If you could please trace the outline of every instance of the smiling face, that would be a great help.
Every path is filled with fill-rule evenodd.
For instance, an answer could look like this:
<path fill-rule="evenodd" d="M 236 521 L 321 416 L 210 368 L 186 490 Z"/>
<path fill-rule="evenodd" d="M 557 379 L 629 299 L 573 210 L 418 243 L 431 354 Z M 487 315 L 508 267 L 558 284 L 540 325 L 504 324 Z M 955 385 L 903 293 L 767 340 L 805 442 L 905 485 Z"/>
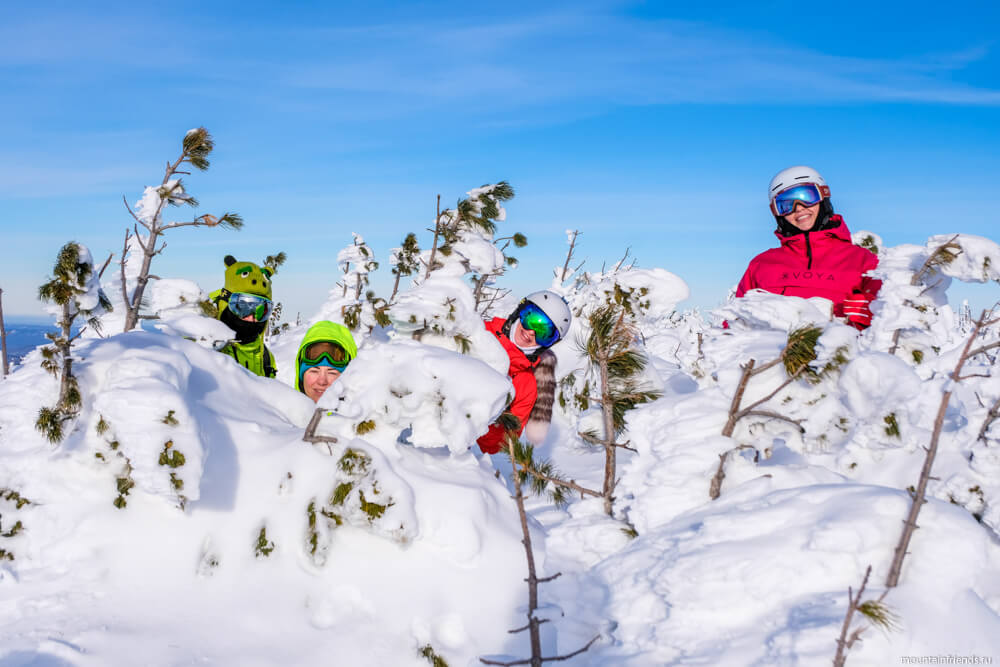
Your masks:
<path fill-rule="evenodd" d="M 783 217 L 788 223 L 801 230 L 806 232 L 811 231 L 819 214 L 820 203 L 808 207 L 800 203 L 796 203 L 793 212 Z"/>
<path fill-rule="evenodd" d="M 316 403 L 323 394 L 340 376 L 340 371 L 328 366 L 315 366 L 306 370 L 302 379 L 303 392 Z"/>
<path fill-rule="evenodd" d="M 521 348 L 527 348 L 534 347 L 537 345 L 534 331 L 521 326 L 520 322 L 518 322 L 515 329 L 513 341 L 515 345 Z"/>

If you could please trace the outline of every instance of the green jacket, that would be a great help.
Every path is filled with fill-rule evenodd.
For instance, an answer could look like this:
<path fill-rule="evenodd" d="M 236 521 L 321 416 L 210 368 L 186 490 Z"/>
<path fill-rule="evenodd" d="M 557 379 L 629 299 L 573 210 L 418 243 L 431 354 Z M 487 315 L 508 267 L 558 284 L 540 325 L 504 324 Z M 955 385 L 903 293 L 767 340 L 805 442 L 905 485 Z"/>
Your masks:
<path fill-rule="evenodd" d="M 357 347 L 349 329 L 343 325 L 324 320 L 316 323 L 310 327 L 303 339 L 297 351 L 295 365 L 295 386 L 296 390 L 302 391 L 300 379 L 300 368 L 302 361 L 302 356 L 306 347 L 314 342 L 327 341 L 335 343 L 343 348 L 347 352 L 349 360 L 353 360 L 357 354 Z"/>
<path fill-rule="evenodd" d="M 231 341 L 219 351 L 233 358 L 238 364 L 259 376 L 272 378 L 276 376 L 276 367 L 274 355 L 264 344 L 262 336 L 248 344 L 242 344 L 236 341 Z"/>

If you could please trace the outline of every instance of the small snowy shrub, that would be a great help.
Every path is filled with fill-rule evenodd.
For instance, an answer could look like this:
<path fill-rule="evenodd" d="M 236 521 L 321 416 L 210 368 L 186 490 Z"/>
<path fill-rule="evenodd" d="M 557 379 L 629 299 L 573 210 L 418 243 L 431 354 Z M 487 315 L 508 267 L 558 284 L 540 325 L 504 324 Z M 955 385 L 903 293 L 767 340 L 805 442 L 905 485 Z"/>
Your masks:
<path fill-rule="evenodd" d="M 99 327 L 98 316 L 112 307 L 100 287 L 99 278 L 95 273 L 91 254 L 86 247 L 71 241 L 62 247 L 53 270 L 53 278 L 39 288 L 39 299 L 55 305 L 50 311 L 59 316 L 58 325 L 61 331 L 57 334 L 46 334 L 52 344 L 42 349 L 42 367 L 60 379 L 60 388 L 56 406 L 40 408 L 35 427 L 52 443 L 60 443 L 64 436 L 64 424 L 78 414 L 81 404 L 81 396 L 78 382 L 72 370 L 71 344 L 80 334 L 72 335 L 72 327 L 77 317 L 81 315 L 88 319 L 88 326 Z"/>

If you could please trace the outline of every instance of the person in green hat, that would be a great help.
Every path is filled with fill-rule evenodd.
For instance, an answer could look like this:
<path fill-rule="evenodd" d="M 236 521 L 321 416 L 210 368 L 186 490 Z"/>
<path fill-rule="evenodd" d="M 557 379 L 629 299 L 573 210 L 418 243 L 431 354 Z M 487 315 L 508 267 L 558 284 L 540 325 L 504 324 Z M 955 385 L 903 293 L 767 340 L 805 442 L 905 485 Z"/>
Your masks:
<path fill-rule="evenodd" d="M 218 308 L 217 318 L 235 332 L 235 339 L 228 342 L 220 351 L 234 358 L 238 364 L 256 375 L 273 378 L 277 373 L 274 357 L 264 344 L 263 338 L 273 306 L 271 280 L 273 273 L 268 267 L 261 267 L 251 262 L 238 261 L 230 254 L 223 259 L 226 266 L 224 287 L 212 293 L 209 298 Z"/>
<path fill-rule="evenodd" d="M 305 394 L 315 402 L 336 380 L 357 355 L 357 346 L 348 328 L 343 325 L 328 321 L 319 321 L 310 327 L 300 344 L 296 357 L 296 372 L 295 388 Z"/>

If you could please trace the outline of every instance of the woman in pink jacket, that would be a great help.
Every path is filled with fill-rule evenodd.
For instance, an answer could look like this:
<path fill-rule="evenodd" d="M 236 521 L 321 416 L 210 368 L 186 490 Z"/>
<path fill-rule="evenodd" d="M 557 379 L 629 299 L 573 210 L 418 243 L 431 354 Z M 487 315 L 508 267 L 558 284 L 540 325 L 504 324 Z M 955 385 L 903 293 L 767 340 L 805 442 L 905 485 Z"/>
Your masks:
<path fill-rule="evenodd" d="M 761 289 L 771 293 L 802 297 L 823 297 L 833 302 L 833 315 L 844 318 L 857 329 L 865 329 L 871 322 L 870 302 L 876 298 L 881 282 L 866 275 L 878 265 L 877 256 L 868 250 L 852 243 L 851 235 L 841 216 L 834 214 L 829 188 L 820 174 L 810 167 L 796 166 L 781 171 L 772 179 L 769 190 L 770 208 L 777 222 L 776 236 L 781 245 L 757 255 L 750 263 L 737 288 L 736 297 L 743 297 L 750 289 Z"/>

